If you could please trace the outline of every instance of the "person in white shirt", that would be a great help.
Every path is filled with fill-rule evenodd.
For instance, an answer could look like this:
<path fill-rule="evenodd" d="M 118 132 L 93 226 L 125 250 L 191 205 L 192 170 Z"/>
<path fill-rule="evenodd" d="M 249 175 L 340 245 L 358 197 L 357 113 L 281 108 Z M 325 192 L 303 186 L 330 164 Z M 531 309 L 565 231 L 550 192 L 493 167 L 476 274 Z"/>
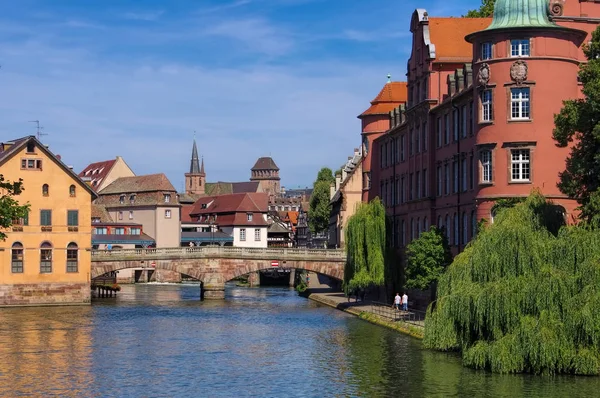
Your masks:
<path fill-rule="evenodd" d="M 402 297 L 402 309 L 405 311 L 409 310 L 408 309 L 408 297 L 406 293 L 404 293 Z"/>
<path fill-rule="evenodd" d="M 397 293 L 394 299 L 394 308 L 397 310 L 401 309 L 400 308 L 401 300 L 401 296 Z"/>

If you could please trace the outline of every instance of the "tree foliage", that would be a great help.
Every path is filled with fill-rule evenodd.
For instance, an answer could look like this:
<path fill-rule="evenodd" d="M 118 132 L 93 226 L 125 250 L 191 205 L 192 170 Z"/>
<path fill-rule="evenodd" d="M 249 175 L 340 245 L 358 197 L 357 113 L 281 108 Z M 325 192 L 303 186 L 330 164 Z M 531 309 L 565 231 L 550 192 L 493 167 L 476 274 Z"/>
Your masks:
<path fill-rule="evenodd" d="M 312 233 L 322 233 L 328 230 L 332 207 L 330 203 L 330 184 L 336 181 L 330 168 L 324 167 L 318 173 L 317 178 L 313 185 L 313 191 L 311 195 L 309 206 L 309 227 Z"/>
<path fill-rule="evenodd" d="M 345 233 L 347 259 L 344 271 L 344 287 L 347 293 L 355 289 L 383 285 L 385 278 L 386 228 L 385 208 L 379 198 L 376 198 L 369 203 L 360 203 L 354 215 L 349 218 Z"/>
<path fill-rule="evenodd" d="M 7 235 L 1 231 L 12 226 L 14 220 L 24 218 L 27 214 L 29 207 L 28 205 L 20 205 L 18 201 L 14 198 L 17 196 L 23 191 L 22 178 L 18 181 L 12 182 L 5 180 L 3 175 L 0 174 L 0 239 L 5 240 Z"/>
<path fill-rule="evenodd" d="M 422 290 L 428 289 L 432 283 L 436 282 L 443 273 L 446 268 L 452 261 L 452 254 L 447 239 L 446 234 L 433 225 L 430 230 L 422 233 L 420 237 L 410 242 L 406 249 L 407 260 L 405 274 L 406 279 L 405 286 L 409 288 L 416 288 Z"/>
<path fill-rule="evenodd" d="M 495 2 L 497 0 L 482 0 L 482 3 L 479 9 L 469 10 L 464 17 L 471 18 L 476 18 L 491 17 L 493 14 Z"/>
<path fill-rule="evenodd" d="M 580 206 L 582 218 L 589 221 L 600 212 L 600 200 L 591 197 L 600 187 L 600 42 L 600 27 L 592 33 L 592 39 L 589 45 L 584 45 L 584 52 L 589 62 L 582 64 L 579 73 L 579 77 L 583 85 L 584 98 L 564 101 L 562 110 L 554 117 L 555 127 L 553 135 L 558 147 L 566 147 L 572 143 L 570 154 L 566 162 L 566 168 L 560 175 L 559 189 L 565 194 L 577 200 Z"/>
<path fill-rule="evenodd" d="M 600 373 L 600 230 L 590 225 L 563 227 L 554 234 L 552 230 L 562 216 L 558 209 L 535 191 L 525 202 L 500 212 L 490 226 L 478 234 L 476 238 L 454 261 L 440 280 L 438 286 L 438 300 L 430 305 L 425 324 L 425 346 L 440 350 L 457 350 L 462 352 L 463 363 L 468 366 L 503 373 L 565 373 L 594 375 Z"/>

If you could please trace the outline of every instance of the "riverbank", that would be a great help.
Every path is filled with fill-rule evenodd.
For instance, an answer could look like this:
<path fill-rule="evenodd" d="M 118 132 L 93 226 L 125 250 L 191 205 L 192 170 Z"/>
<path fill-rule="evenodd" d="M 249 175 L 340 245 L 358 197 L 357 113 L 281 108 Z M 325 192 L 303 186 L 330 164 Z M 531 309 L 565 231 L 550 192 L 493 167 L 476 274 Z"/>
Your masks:
<path fill-rule="evenodd" d="M 396 321 L 380 316 L 375 313 L 373 304 L 369 301 L 348 301 L 347 297 L 342 293 L 333 291 L 329 289 L 311 289 L 304 294 L 309 299 L 340 310 L 354 315 L 373 324 L 379 325 L 422 340 L 424 333 L 424 327 L 420 325 L 401 321 Z"/>

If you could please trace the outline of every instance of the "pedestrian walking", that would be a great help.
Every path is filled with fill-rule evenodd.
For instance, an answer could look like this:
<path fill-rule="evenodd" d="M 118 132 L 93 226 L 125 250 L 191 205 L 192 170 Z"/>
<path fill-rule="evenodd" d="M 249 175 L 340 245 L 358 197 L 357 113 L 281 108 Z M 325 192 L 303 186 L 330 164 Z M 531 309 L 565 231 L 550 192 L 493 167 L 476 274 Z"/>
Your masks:
<path fill-rule="evenodd" d="M 408 309 L 408 297 L 406 293 L 404 293 L 402 297 L 402 309 L 405 311 L 409 310 Z"/>
<path fill-rule="evenodd" d="M 401 297 L 398 292 L 394 298 L 394 302 L 393 306 L 397 312 L 399 309 L 400 311 Z"/>

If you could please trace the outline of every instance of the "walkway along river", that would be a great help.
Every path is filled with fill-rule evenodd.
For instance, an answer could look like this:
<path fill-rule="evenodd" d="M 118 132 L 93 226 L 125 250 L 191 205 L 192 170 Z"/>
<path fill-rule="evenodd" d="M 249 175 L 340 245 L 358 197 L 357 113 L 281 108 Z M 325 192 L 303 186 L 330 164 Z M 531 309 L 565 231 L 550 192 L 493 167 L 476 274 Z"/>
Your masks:
<path fill-rule="evenodd" d="M 553 397 L 596 396 L 600 388 L 600 378 L 496 375 L 463 368 L 456 356 L 421 349 L 421 341 L 361 320 L 356 317 L 298 296 L 295 291 L 285 288 L 238 288 L 229 284 L 226 300 L 199 302 L 197 285 L 133 285 L 123 287 L 117 298 L 95 300 L 91 307 L 0 308 L 0 396 L 48 396 L 55 395 L 75 397 L 107 396 L 134 397 L 194 396 L 211 397 L 257 396 L 272 397 L 329 397 L 334 396 L 389 397 L 450 397 L 454 396 Z"/>

